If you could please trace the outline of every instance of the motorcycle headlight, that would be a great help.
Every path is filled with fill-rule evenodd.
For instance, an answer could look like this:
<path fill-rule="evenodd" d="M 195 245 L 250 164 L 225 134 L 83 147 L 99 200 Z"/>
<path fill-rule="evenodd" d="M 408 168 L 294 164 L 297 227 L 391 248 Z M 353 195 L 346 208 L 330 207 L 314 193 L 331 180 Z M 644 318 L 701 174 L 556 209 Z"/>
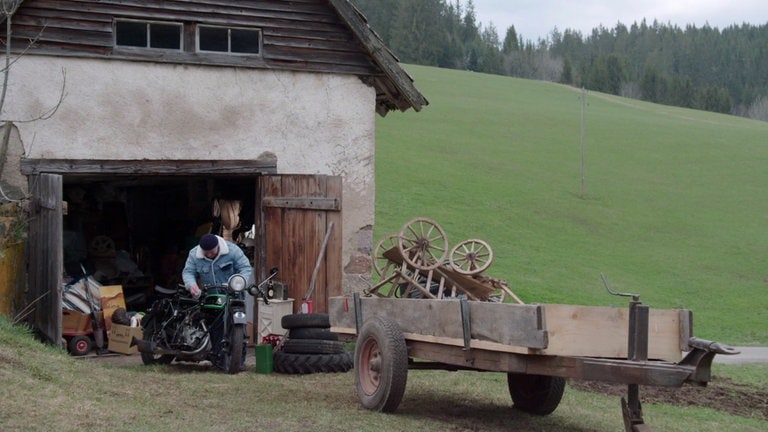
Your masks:
<path fill-rule="evenodd" d="M 228 282 L 228 286 L 235 292 L 239 292 L 243 291 L 246 287 L 246 278 L 239 274 L 235 274 L 229 278 Z"/>

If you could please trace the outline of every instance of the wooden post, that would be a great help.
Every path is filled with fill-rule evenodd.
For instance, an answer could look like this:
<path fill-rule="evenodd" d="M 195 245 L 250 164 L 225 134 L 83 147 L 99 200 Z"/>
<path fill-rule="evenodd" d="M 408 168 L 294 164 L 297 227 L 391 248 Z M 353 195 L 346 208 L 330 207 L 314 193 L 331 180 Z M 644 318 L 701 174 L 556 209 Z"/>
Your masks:
<path fill-rule="evenodd" d="M 585 194 L 585 109 L 586 91 L 582 86 L 581 99 L 581 164 L 581 185 L 580 198 L 584 200 Z"/>

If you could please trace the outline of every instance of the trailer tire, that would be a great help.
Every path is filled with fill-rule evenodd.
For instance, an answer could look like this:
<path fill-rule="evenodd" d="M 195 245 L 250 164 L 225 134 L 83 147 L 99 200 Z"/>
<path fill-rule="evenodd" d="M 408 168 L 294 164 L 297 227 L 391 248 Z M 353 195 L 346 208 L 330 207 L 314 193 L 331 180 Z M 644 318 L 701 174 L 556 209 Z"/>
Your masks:
<path fill-rule="evenodd" d="M 508 388 L 515 408 L 530 414 L 545 416 L 550 414 L 558 407 L 565 389 L 565 379 L 561 377 L 557 377 L 542 375 L 511 373 L 507 373 Z"/>
<path fill-rule="evenodd" d="M 278 373 L 291 374 L 301 374 L 322 373 L 345 372 L 349 371 L 353 366 L 351 352 L 346 352 L 338 354 L 303 354 L 287 353 L 282 351 L 274 352 L 273 363 L 274 371 Z"/>
<path fill-rule="evenodd" d="M 407 347 L 401 330 L 394 321 L 382 317 L 378 317 L 366 322 L 363 326 L 358 336 L 354 356 L 354 367 L 356 371 L 356 390 L 362 406 L 366 409 L 383 412 L 391 412 L 395 411 L 402 399 L 406 388 L 408 367 Z"/>
<path fill-rule="evenodd" d="M 284 329 L 305 328 L 330 328 L 329 314 L 325 313 L 313 313 L 307 314 L 300 313 L 285 315 L 281 318 L 281 325 Z"/>

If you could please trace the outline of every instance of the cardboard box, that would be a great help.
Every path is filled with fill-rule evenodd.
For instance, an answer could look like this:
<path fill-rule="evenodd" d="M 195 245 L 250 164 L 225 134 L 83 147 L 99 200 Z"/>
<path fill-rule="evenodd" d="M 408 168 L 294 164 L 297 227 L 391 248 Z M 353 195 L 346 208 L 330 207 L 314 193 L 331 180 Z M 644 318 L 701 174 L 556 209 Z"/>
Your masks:
<path fill-rule="evenodd" d="M 115 324 L 113 323 L 108 333 L 108 350 L 114 352 L 125 354 L 133 354 L 138 352 L 137 346 L 130 347 L 130 343 L 133 337 L 141 339 L 143 336 L 143 329 L 140 327 L 133 327 Z"/>
<path fill-rule="evenodd" d="M 101 302 L 105 327 L 108 331 L 111 329 L 112 325 L 111 317 L 115 310 L 119 308 L 125 309 L 126 305 L 122 285 L 111 285 L 100 287 Z"/>

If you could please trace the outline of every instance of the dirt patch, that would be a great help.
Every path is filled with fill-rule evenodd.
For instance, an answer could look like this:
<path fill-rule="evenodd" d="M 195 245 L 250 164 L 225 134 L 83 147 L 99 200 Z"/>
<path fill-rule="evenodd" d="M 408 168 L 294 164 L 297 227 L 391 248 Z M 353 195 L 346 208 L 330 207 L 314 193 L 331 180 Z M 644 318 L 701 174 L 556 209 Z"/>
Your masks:
<path fill-rule="evenodd" d="M 768 389 L 734 382 L 727 378 L 719 378 L 709 382 L 708 387 L 698 387 L 686 385 L 680 388 L 640 386 L 640 399 L 642 404 L 657 403 L 685 407 L 690 406 L 703 407 L 725 412 L 734 415 L 764 420 L 768 420 Z M 574 389 L 621 397 L 626 397 L 627 391 L 627 386 L 622 384 L 613 384 L 601 382 L 570 380 L 568 384 Z"/>

